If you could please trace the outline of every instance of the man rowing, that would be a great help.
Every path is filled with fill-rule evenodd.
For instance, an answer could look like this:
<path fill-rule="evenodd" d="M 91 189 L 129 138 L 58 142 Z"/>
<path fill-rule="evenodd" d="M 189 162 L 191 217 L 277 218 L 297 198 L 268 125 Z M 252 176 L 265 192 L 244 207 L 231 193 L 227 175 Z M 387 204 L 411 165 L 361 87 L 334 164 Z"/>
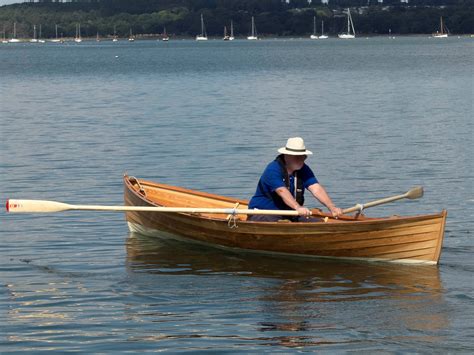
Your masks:
<path fill-rule="evenodd" d="M 303 138 L 298 137 L 288 138 L 286 146 L 277 150 L 281 154 L 267 166 L 258 183 L 255 195 L 251 199 L 249 205 L 249 209 L 288 210 L 296 210 L 299 216 L 293 217 L 274 215 L 250 215 L 248 220 L 253 221 L 273 222 L 284 219 L 290 219 L 291 221 L 300 222 L 311 221 L 310 217 L 311 213 L 309 209 L 303 206 L 304 202 L 304 193 L 305 189 L 309 190 L 314 197 L 327 207 L 334 217 L 342 215 L 342 210 L 335 206 L 325 189 L 319 182 L 310 168 L 305 162 L 308 155 L 312 155 L 312 152 L 306 149 Z"/>

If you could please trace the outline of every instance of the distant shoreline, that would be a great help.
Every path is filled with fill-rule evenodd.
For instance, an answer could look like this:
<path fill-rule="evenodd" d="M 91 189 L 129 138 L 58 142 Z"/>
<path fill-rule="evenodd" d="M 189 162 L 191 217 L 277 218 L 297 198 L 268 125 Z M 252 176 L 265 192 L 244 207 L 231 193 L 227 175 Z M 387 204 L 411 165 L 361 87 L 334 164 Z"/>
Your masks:
<path fill-rule="evenodd" d="M 395 34 L 389 35 L 364 35 L 356 35 L 356 39 L 376 39 L 417 38 L 435 38 L 430 34 L 421 34 L 399 35 Z M 260 36 L 257 42 L 262 41 L 293 40 L 300 41 L 323 42 L 328 39 L 310 39 L 309 35 L 305 37 L 301 36 Z M 112 37 L 105 37 L 97 39 L 94 35 L 93 37 L 81 37 L 82 42 L 114 42 Z M 144 37 L 138 36 L 134 37 L 134 41 L 162 41 L 162 35 L 149 35 Z M 54 38 L 41 38 L 44 42 L 58 44 L 71 42 L 75 43 L 75 37 L 65 37 L 59 42 L 53 42 Z M 168 41 L 195 41 L 195 37 L 185 36 L 170 36 Z M 474 38 L 474 34 L 452 34 L 448 38 Z M 15 43 L 24 43 L 39 44 L 36 42 L 31 42 L 32 38 L 17 38 L 19 42 Z M 223 41 L 222 37 L 207 36 L 209 41 Z M 248 41 L 245 35 L 241 37 L 235 37 L 235 41 L 244 42 Z M 126 37 L 117 37 L 118 42 L 132 42 Z M 328 40 L 348 41 L 340 39 L 336 36 L 329 36 Z"/>
<path fill-rule="evenodd" d="M 322 33 L 333 37 L 340 33 L 348 31 L 346 18 L 351 13 L 354 30 L 358 35 L 366 37 L 391 35 L 396 36 L 428 35 L 443 30 L 451 35 L 470 35 L 474 33 L 474 2 L 465 0 L 423 0 L 422 4 L 413 0 L 408 3 L 380 4 L 374 0 L 369 5 L 361 6 L 360 0 L 346 0 L 343 7 L 332 2 L 325 4 L 305 1 L 299 2 L 248 0 L 236 6 L 234 2 L 219 2 L 219 6 L 210 1 L 206 1 L 193 3 L 185 0 L 137 0 L 131 1 L 109 0 L 107 1 L 44 2 L 24 3 L 0 6 L 0 34 L 5 33 L 7 38 L 11 38 L 16 22 L 16 33 L 19 38 L 33 37 L 34 26 L 42 26 L 42 38 L 52 38 L 56 36 L 73 37 L 76 32 L 76 26 L 82 25 L 82 34 L 94 38 L 97 32 L 111 37 L 113 33 L 122 38 L 127 37 L 129 33 L 141 38 L 155 35 L 165 31 L 169 34 L 175 34 L 174 38 L 192 38 L 201 31 L 201 15 L 203 16 L 204 28 L 209 37 L 220 38 L 224 32 L 224 26 L 229 31 L 231 22 L 236 36 L 247 36 L 251 31 L 251 18 L 255 19 L 256 32 L 259 36 L 275 38 L 304 37 L 312 33 L 318 35 Z"/>

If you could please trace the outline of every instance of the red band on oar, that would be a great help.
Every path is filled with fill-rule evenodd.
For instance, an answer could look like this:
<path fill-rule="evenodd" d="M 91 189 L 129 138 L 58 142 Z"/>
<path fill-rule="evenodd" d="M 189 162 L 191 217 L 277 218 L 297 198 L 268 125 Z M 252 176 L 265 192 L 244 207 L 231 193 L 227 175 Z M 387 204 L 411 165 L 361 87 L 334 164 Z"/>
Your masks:
<path fill-rule="evenodd" d="M 9 201 L 7 198 L 6 203 L 6 211 L 9 212 Z"/>

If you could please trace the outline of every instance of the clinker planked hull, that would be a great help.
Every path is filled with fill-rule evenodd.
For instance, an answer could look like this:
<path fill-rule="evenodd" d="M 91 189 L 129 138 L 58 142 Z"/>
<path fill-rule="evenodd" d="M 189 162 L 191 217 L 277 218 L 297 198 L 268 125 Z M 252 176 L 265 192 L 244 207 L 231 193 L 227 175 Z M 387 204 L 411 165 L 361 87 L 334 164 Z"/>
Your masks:
<path fill-rule="evenodd" d="M 329 217 L 328 222 L 302 223 L 268 222 L 251 222 L 240 216 L 235 222 L 236 228 L 232 228 L 234 221 L 229 219 L 224 215 L 144 212 L 126 212 L 126 218 L 132 231 L 154 236 L 182 238 L 192 241 L 225 248 L 239 248 L 247 251 L 315 257 L 337 258 L 408 263 L 435 264 L 439 262 L 446 218 L 446 211 L 437 214 L 406 217 L 393 216 L 386 218 L 347 217 L 336 220 Z M 124 176 L 124 197 L 126 205 L 137 206 L 200 207 L 232 208 L 238 203 L 240 208 L 247 208 L 247 201 L 230 198 L 132 178 Z M 328 216 L 320 212 L 321 217 Z"/>

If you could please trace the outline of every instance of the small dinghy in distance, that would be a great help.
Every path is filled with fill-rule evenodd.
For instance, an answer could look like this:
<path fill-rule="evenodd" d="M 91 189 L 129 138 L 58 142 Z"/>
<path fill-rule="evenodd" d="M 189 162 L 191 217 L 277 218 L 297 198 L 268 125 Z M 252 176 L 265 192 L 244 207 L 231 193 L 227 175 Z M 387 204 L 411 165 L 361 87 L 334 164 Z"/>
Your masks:
<path fill-rule="evenodd" d="M 440 257 L 447 213 L 445 210 L 437 214 L 410 216 L 394 216 L 383 218 L 370 218 L 363 216 L 343 216 L 336 219 L 318 210 L 313 210 L 313 216 L 320 218 L 321 222 L 300 223 L 282 222 L 248 222 L 245 214 L 199 213 L 183 213 L 175 212 L 165 213 L 149 211 L 130 211 L 125 212 L 130 231 L 150 236 L 165 238 L 183 239 L 223 248 L 238 249 L 254 252 L 299 256 L 421 264 L 437 264 Z M 156 206 L 170 207 L 244 209 L 248 208 L 248 201 L 211 194 L 124 176 L 124 200 L 126 206 Z"/>

